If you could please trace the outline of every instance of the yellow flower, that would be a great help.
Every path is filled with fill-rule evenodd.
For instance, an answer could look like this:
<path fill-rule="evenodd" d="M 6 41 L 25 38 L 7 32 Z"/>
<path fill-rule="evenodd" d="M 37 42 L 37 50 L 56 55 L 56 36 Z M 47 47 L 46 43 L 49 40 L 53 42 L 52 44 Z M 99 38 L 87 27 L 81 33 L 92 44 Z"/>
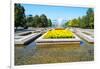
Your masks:
<path fill-rule="evenodd" d="M 74 38 L 74 34 L 69 30 L 68 29 L 66 30 L 52 30 L 48 31 L 44 37 L 44 38 L 48 39 L 49 38 Z"/>

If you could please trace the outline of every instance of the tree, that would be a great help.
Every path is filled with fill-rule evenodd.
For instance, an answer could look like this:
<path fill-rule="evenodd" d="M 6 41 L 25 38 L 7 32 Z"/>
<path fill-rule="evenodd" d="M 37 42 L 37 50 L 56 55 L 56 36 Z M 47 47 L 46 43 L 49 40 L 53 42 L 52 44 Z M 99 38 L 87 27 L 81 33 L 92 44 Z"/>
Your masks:
<path fill-rule="evenodd" d="M 79 23 L 77 19 L 73 19 L 72 22 L 72 26 L 75 27 L 79 27 Z"/>
<path fill-rule="evenodd" d="M 51 19 L 48 19 L 48 27 L 51 27 L 52 25 Z"/>
<path fill-rule="evenodd" d="M 94 12 L 92 8 L 89 8 L 87 11 L 87 16 L 86 14 L 87 18 L 87 27 L 92 28 L 90 27 L 94 26 Z"/>
<path fill-rule="evenodd" d="M 47 27 L 48 25 L 48 20 L 46 16 L 47 15 L 42 14 L 40 17 L 42 25 L 42 27 Z"/>
<path fill-rule="evenodd" d="M 90 28 L 94 28 L 94 14 L 95 13 L 91 14 L 90 21 L 90 25 L 89 23 Z"/>
<path fill-rule="evenodd" d="M 82 16 L 81 23 L 80 27 L 83 28 L 87 28 L 86 22 L 87 24 L 86 18 L 87 20 L 86 16 Z"/>
<path fill-rule="evenodd" d="M 64 25 L 64 27 L 68 27 L 69 21 L 67 21 Z"/>
<path fill-rule="evenodd" d="M 27 25 L 28 27 L 32 27 L 33 17 L 34 16 L 31 15 L 27 16 L 27 20 L 26 18 L 27 22 Z"/>
<path fill-rule="evenodd" d="M 72 23 L 72 20 L 70 20 L 66 22 L 66 26 L 71 27 Z"/>
<path fill-rule="evenodd" d="M 66 24 L 67 26 L 72 27 L 79 27 L 79 23 L 77 19 L 72 19 L 74 20 L 69 20 Z"/>
<path fill-rule="evenodd" d="M 67 26 L 74 27 L 87 28 L 92 28 L 90 29 L 94 28 L 94 12 L 92 8 L 89 8 L 87 11 L 85 16 L 80 17 L 76 19 L 69 20 L 67 23 Z"/>
<path fill-rule="evenodd" d="M 14 11 L 14 15 L 15 21 L 14 19 L 16 29 L 18 27 L 24 27 L 26 22 L 25 11 L 24 7 L 19 4 L 15 4 Z"/>
<path fill-rule="evenodd" d="M 42 27 L 41 20 L 39 16 L 37 15 L 36 14 L 33 18 L 32 26 L 35 27 Z"/>
<path fill-rule="evenodd" d="M 51 19 L 47 19 L 46 15 L 42 14 L 41 16 L 35 15 L 34 17 L 31 15 L 27 16 L 27 26 L 32 27 L 51 27 L 52 25 Z"/>

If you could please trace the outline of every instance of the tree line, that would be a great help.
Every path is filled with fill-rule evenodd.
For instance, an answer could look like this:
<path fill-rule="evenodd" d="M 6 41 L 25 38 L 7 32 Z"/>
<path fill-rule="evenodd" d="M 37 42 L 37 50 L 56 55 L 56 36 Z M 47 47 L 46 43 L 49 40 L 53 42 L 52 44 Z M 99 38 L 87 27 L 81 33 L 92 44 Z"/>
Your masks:
<path fill-rule="evenodd" d="M 50 18 L 49 20 L 45 14 L 43 14 L 39 15 L 41 16 L 37 15 L 34 16 L 30 15 L 26 16 L 25 14 L 25 10 L 23 6 L 20 4 L 15 4 L 14 11 L 14 20 L 16 29 L 18 27 L 25 27 L 23 28 L 32 27 L 51 27 L 52 26 L 52 22 Z"/>
<path fill-rule="evenodd" d="M 44 14 L 40 15 L 41 16 L 37 15 L 33 16 L 31 15 L 27 16 L 26 19 L 27 23 L 26 21 L 27 26 L 32 27 L 51 27 L 52 25 L 51 19 L 48 19 L 46 15 Z"/>
<path fill-rule="evenodd" d="M 86 15 L 81 17 L 75 18 L 66 22 L 65 25 L 66 26 L 70 27 L 74 27 L 87 28 L 93 29 L 94 27 L 94 12 L 92 8 L 89 8 L 86 13 Z"/>

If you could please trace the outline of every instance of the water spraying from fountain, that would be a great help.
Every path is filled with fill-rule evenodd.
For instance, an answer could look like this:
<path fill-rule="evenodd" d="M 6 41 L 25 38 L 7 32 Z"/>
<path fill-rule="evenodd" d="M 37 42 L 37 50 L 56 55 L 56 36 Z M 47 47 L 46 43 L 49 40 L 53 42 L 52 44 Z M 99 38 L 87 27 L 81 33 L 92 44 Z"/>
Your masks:
<path fill-rule="evenodd" d="M 57 27 L 60 28 L 61 28 L 61 24 L 63 19 L 61 18 L 59 18 L 57 19 L 58 23 Z"/>

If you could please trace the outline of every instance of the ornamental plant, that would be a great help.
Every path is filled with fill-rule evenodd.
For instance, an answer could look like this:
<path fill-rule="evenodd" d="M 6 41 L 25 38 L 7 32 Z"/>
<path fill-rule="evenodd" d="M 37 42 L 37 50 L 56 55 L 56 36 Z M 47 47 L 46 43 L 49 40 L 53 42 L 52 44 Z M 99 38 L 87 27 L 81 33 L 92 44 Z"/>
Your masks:
<path fill-rule="evenodd" d="M 73 33 L 69 30 L 67 29 L 68 30 L 63 29 L 65 30 L 61 29 L 62 30 L 56 29 L 58 30 L 54 29 L 53 30 L 49 30 L 45 35 L 44 38 L 47 39 L 52 38 L 50 39 L 54 39 L 58 38 L 56 39 L 63 38 L 75 38 Z"/>

